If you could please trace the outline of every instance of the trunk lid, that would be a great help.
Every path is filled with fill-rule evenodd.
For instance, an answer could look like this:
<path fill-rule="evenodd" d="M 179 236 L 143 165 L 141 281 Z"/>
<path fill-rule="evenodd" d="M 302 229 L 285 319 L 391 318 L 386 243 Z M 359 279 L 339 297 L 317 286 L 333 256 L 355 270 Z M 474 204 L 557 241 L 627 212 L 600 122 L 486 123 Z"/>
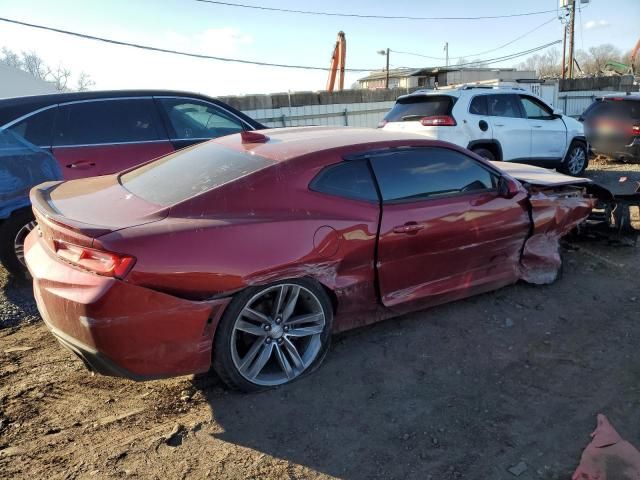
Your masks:
<path fill-rule="evenodd" d="M 63 182 L 48 182 L 33 188 L 30 195 L 34 213 L 39 224 L 41 235 L 47 240 L 60 239 L 84 246 L 91 246 L 94 239 L 103 235 L 126 228 L 162 220 L 168 213 L 168 208 L 156 205 L 133 195 L 121 186 L 117 174 Z"/>

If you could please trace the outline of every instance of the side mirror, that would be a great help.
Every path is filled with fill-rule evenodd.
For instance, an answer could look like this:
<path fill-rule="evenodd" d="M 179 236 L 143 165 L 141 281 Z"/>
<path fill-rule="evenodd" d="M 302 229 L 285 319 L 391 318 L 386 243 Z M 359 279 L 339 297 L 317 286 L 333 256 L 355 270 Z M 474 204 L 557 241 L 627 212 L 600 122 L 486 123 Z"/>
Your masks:
<path fill-rule="evenodd" d="M 516 180 L 504 176 L 500 176 L 498 180 L 497 188 L 497 192 L 499 196 L 503 198 L 510 199 L 517 195 L 520 190 L 520 186 Z"/>

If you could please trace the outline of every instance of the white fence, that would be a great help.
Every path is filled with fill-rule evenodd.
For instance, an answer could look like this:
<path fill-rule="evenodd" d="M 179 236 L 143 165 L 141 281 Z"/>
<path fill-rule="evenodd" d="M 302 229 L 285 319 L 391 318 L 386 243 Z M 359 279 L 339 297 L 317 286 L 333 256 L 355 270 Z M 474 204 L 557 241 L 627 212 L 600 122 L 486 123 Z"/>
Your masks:
<path fill-rule="evenodd" d="M 284 107 L 273 109 L 245 110 L 245 114 L 270 127 L 323 125 L 328 126 L 343 126 L 376 127 L 393 105 L 395 101 L 386 101 L 382 102 L 316 105 L 293 107 Z"/>
<path fill-rule="evenodd" d="M 574 117 L 579 117 L 584 111 L 595 99 L 595 98 L 610 95 L 618 95 L 625 96 L 626 92 L 596 91 L 570 91 L 568 92 L 559 92 L 558 95 L 557 105 L 554 107 L 561 109 L 566 115 Z"/>
<path fill-rule="evenodd" d="M 243 110 L 246 114 L 270 127 L 307 126 L 314 125 L 337 126 L 351 126 L 375 128 L 393 105 L 393 101 L 339 104 L 300 106 L 296 107 L 284 107 L 273 109 Z M 597 91 L 580 91 L 558 92 L 557 83 L 552 85 L 528 84 L 521 85 L 541 97 L 554 107 L 560 109 L 567 115 L 577 117 L 593 102 L 596 97 L 607 95 L 624 95 L 624 92 Z"/>

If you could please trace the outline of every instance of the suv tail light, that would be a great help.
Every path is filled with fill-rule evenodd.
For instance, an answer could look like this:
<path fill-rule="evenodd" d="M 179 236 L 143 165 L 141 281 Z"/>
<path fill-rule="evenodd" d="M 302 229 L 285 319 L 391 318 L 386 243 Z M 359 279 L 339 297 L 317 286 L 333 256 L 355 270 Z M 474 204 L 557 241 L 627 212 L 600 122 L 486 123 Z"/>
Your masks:
<path fill-rule="evenodd" d="M 434 116 L 423 117 L 420 121 L 423 126 L 456 126 L 457 124 L 455 120 L 452 116 L 446 115 L 438 115 Z"/>
<path fill-rule="evenodd" d="M 136 259 L 130 256 L 121 254 L 79 246 L 58 240 L 54 240 L 54 249 L 57 256 L 67 262 L 83 269 L 101 275 L 123 279 L 131 269 L 135 263 Z"/>
<path fill-rule="evenodd" d="M 631 128 L 631 134 L 634 136 L 640 136 L 640 125 L 633 125 Z"/>

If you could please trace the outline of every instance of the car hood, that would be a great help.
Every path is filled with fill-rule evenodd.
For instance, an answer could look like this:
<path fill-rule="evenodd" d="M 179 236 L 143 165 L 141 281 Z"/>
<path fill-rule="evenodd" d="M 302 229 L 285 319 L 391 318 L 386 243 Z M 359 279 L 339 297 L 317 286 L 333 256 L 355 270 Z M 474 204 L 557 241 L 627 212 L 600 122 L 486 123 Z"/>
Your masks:
<path fill-rule="evenodd" d="M 522 182 L 532 185 L 543 186 L 545 187 L 554 186 L 587 184 L 591 183 L 591 179 L 579 177 L 573 177 L 562 174 L 554 170 L 517 163 L 493 161 L 491 163 L 497 168 L 514 178 Z"/>

